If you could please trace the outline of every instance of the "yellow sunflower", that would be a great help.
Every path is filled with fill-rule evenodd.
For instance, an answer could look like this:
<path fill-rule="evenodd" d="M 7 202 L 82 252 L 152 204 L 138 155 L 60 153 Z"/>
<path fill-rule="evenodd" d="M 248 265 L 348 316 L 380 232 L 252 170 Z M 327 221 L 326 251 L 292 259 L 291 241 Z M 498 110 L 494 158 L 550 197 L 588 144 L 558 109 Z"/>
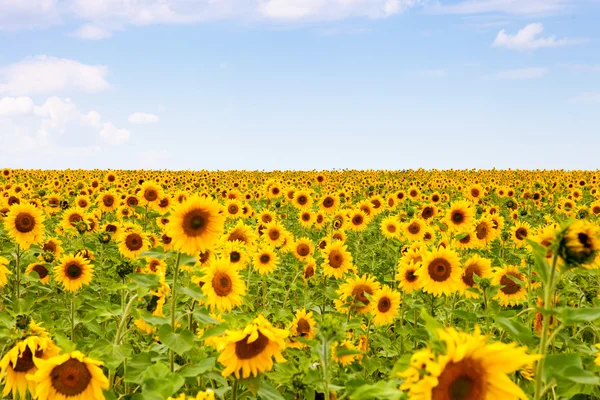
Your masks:
<path fill-rule="evenodd" d="M 350 340 L 346 339 L 341 342 L 333 344 L 332 349 L 331 356 L 333 360 L 344 366 L 350 365 L 361 355 L 357 352 L 361 349 Z M 338 349 L 342 349 L 352 351 L 356 351 L 356 353 L 346 354 L 338 356 Z"/>
<path fill-rule="evenodd" d="M 96 202 L 97 202 L 99 208 L 104 212 L 108 213 L 112 212 L 117 209 L 118 203 L 117 197 L 114 192 L 108 191 L 109 192 L 100 193 L 97 198 Z"/>
<path fill-rule="evenodd" d="M 366 313 L 370 311 L 372 307 L 372 304 L 365 294 L 372 296 L 380 289 L 380 283 L 376 281 L 374 277 L 365 274 L 360 277 L 356 276 L 348 279 L 345 283 L 341 285 L 337 291 L 340 300 L 333 300 L 339 312 L 347 312 L 355 309 L 359 313 Z"/>
<path fill-rule="evenodd" d="M 144 181 L 141 186 L 139 191 L 140 195 L 140 202 L 142 206 L 148 206 L 153 209 L 157 209 L 158 203 L 163 195 L 161 187 L 157 183 L 150 181 Z"/>
<path fill-rule="evenodd" d="M 38 369 L 31 378 L 36 384 L 35 395 L 36 400 L 104 400 L 102 389 L 108 389 L 109 383 L 101 368 L 102 362 L 94 360 L 77 351 L 53 357 L 46 360 L 34 359 Z"/>
<path fill-rule="evenodd" d="M 394 317 L 398 315 L 398 309 L 400 305 L 401 299 L 400 293 L 393 290 L 385 284 L 382 288 L 375 292 L 373 299 L 374 304 L 372 309 L 373 317 L 373 325 L 380 326 L 387 325 L 393 323 Z"/>
<path fill-rule="evenodd" d="M 465 297 L 470 298 L 479 298 L 479 294 L 475 292 L 479 289 L 474 279 L 474 275 L 476 275 L 480 278 L 492 278 L 491 260 L 483 258 L 478 255 L 472 255 L 464 264 L 462 270 L 461 281 L 464 286 L 463 289 Z"/>
<path fill-rule="evenodd" d="M 215 201 L 195 195 L 184 202 L 175 206 L 170 216 L 170 220 L 167 226 L 167 233 L 172 239 L 173 247 L 190 255 L 194 255 L 201 251 L 204 251 L 213 247 L 219 239 L 224 230 L 225 215 L 223 213 L 219 204 Z"/>
<path fill-rule="evenodd" d="M 439 248 L 427 253 L 423 260 L 422 266 L 416 272 L 422 282 L 423 287 L 423 291 L 430 293 L 436 296 L 443 294 L 447 295 L 451 294 L 459 288 L 459 284 L 461 273 L 459 258 L 457 253 L 452 250 L 444 248 Z"/>
<path fill-rule="evenodd" d="M 358 209 L 351 212 L 348 216 L 348 229 L 355 232 L 359 232 L 363 231 L 367 228 L 370 221 L 370 217 L 362 210 Z"/>
<path fill-rule="evenodd" d="M 199 279 L 204 283 L 202 290 L 206 298 L 206 304 L 214 310 L 215 308 L 220 311 L 230 311 L 235 307 L 244 303 L 242 297 L 246 292 L 246 286 L 238 271 L 231 264 L 228 259 L 215 259 L 207 268 L 203 269 L 205 275 Z"/>
<path fill-rule="evenodd" d="M 313 312 L 308 312 L 304 309 L 300 309 L 296 311 L 294 319 L 291 324 L 289 329 L 290 333 L 288 347 L 301 348 L 305 347 L 307 345 L 294 339 L 301 338 L 308 340 L 314 339 L 316 336 L 317 330 L 315 321 L 313 317 Z"/>
<path fill-rule="evenodd" d="M 27 203 L 15 204 L 11 206 L 4 220 L 4 227 L 7 231 L 9 237 L 13 239 L 16 243 L 24 249 L 28 249 L 33 244 L 40 242 L 44 232 L 44 228 L 43 224 L 45 219 L 41 211 L 33 205 Z"/>
<path fill-rule="evenodd" d="M 13 273 L 9 270 L 5 266 L 9 265 L 9 261 L 5 258 L 0 256 L 0 287 L 1 287 L 5 286 L 8 282 L 8 275 L 10 275 Z"/>
<path fill-rule="evenodd" d="M 55 258 L 59 258 L 63 251 L 62 244 L 62 243 L 59 239 L 55 238 L 50 238 L 46 240 L 45 240 L 41 246 L 43 251 L 47 253 L 51 253 L 54 257 Z"/>
<path fill-rule="evenodd" d="M 597 253 L 600 248 L 600 229 L 593 223 L 583 220 L 575 220 L 567 229 L 563 240 L 561 244 L 561 254 L 565 261 L 577 263 L 585 265 L 593 262 Z"/>
<path fill-rule="evenodd" d="M 272 273 L 277 267 L 279 263 L 279 257 L 270 245 L 261 245 L 255 253 L 253 257 L 253 263 L 254 267 L 260 275 L 266 275 Z"/>
<path fill-rule="evenodd" d="M 518 304 L 527 298 L 527 284 L 525 275 L 518 271 L 516 266 L 509 265 L 499 270 L 494 274 L 492 282 L 495 285 L 501 286 L 495 298 L 499 300 L 500 304 L 505 306 Z"/>
<path fill-rule="evenodd" d="M 285 229 L 278 221 L 274 221 L 265 225 L 263 232 L 263 240 L 267 243 L 274 247 L 278 247 L 283 245 L 285 241 L 286 236 L 285 235 Z"/>
<path fill-rule="evenodd" d="M 73 256 L 65 255 L 59 260 L 59 264 L 54 267 L 53 271 L 56 281 L 63 285 L 64 290 L 74 292 L 80 289 L 84 285 L 89 285 L 93 277 L 94 268 L 86 258 L 77 255 Z"/>
<path fill-rule="evenodd" d="M 396 279 L 399 283 L 399 288 L 403 290 L 405 293 L 409 294 L 413 292 L 422 288 L 421 280 L 416 272 L 421 266 L 421 262 L 416 263 L 412 260 L 409 262 L 400 262 L 397 271 L 396 275 Z"/>
<path fill-rule="evenodd" d="M 248 265 L 250 258 L 247 251 L 245 247 L 241 241 L 235 240 L 237 241 L 226 241 L 223 245 L 220 251 L 220 255 L 224 258 L 229 259 L 230 263 L 235 266 L 239 270 L 244 270 Z"/>
<path fill-rule="evenodd" d="M 50 277 L 48 268 L 42 263 L 36 263 L 38 262 L 30 264 L 29 264 L 27 268 L 26 269 L 25 274 L 29 275 L 33 272 L 35 271 L 39 278 L 40 282 L 44 284 L 48 284 L 50 280 Z"/>
<path fill-rule="evenodd" d="M 284 340 L 288 335 L 287 331 L 273 327 L 269 321 L 260 315 L 242 330 L 227 330 L 225 336 L 219 338 L 217 348 L 221 353 L 217 360 L 226 367 L 222 372 L 223 377 L 233 374 L 238 378 L 247 378 L 251 375 L 256 376 L 261 372 L 271 371 L 273 364 L 273 358 L 280 363 L 286 361 L 281 353 L 286 347 Z"/>
<path fill-rule="evenodd" d="M 324 275 L 330 277 L 340 278 L 348 271 L 354 269 L 352 262 L 352 254 L 347 250 L 347 246 L 340 242 L 336 241 L 326 246 L 322 253 L 324 260 L 322 264 Z"/>
<path fill-rule="evenodd" d="M 148 239 L 147 235 L 142 231 L 141 227 L 135 227 L 130 230 L 124 230 L 119 236 L 118 240 L 119 244 L 118 248 L 120 253 L 125 257 L 131 259 L 137 259 L 141 253 L 149 248 Z"/>
<path fill-rule="evenodd" d="M 59 353 L 60 350 L 49 337 L 29 336 L 24 339 L 16 343 L 16 345 L 6 353 L 0 361 L 0 382 L 4 387 L 2 392 L 2 396 L 8 396 L 11 392 L 13 399 L 21 398 L 25 400 L 27 391 L 34 395 L 35 383 L 27 380 L 26 375 L 35 373 L 37 368 L 34 362 L 34 357 L 40 359 L 47 359 Z"/>
<path fill-rule="evenodd" d="M 470 202 L 466 201 L 457 201 L 452 203 L 448 212 L 444 220 L 448 226 L 452 230 L 457 230 L 465 226 L 469 226 L 473 221 L 473 217 L 475 213 L 474 208 Z"/>
<path fill-rule="evenodd" d="M 389 239 L 399 238 L 400 230 L 400 224 L 398 221 L 396 216 L 388 216 L 381 221 L 380 226 L 380 230 L 383 236 Z"/>
<path fill-rule="evenodd" d="M 299 238 L 294 241 L 293 248 L 294 249 L 293 254 L 299 260 L 303 261 L 311 257 L 314 251 L 314 246 L 311 240 L 307 238 Z"/>

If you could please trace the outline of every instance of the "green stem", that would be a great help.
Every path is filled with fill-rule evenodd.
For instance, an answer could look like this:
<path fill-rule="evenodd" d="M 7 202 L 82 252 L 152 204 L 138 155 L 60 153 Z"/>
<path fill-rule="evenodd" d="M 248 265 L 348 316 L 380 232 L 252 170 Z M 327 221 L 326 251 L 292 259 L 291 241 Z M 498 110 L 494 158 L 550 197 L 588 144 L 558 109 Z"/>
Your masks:
<path fill-rule="evenodd" d="M 266 275 L 263 275 L 262 278 L 262 299 L 263 297 L 262 305 L 263 309 L 267 309 L 266 308 L 267 288 Z"/>
<path fill-rule="evenodd" d="M 15 287 L 16 298 L 17 304 L 20 297 L 20 247 L 17 243 L 16 248 L 16 252 L 15 259 L 16 265 L 15 263 L 16 275 L 16 289 Z"/>
<path fill-rule="evenodd" d="M 71 298 L 70 309 L 71 335 L 70 339 L 73 343 L 75 340 L 74 330 L 75 324 L 74 317 L 75 319 L 75 297 L 74 294 Z"/>
<path fill-rule="evenodd" d="M 177 281 L 179 272 L 179 267 L 181 255 L 181 252 L 178 252 L 176 261 L 175 265 L 173 281 L 171 293 L 172 297 L 171 305 L 170 309 L 171 315 L 171 326 L 172 332 L 175 332 L 175 327 L 176 319 L 175 314 Z M 175 359 L 173 350 L 170 350 L 170 368 L 171 372 L 174 372 L 174 359 Z"/>
<path fill-rule="evenodd" d="M 232 395 L 232 400 L 237 400 L 238 394 L 238 380 L 234 378 L 233 390 Z"/>
<path fill-rule="evenodd" d="M 322 350 L 321 354 L 323 366 L 324 380 L 325 388 L 324 386 L 325 392 L 325 399 L 328 400 L 330 399 L 329 390 L 329 383 L 328 364 L 328 360 L 329 356 L 328 351 L 328 341 L 324 338 L 322 338 Z"/>
<path fill-rule="evenodd" d="M 115 332 L 114 345 L 116 346 L 120 345 L 122 337 L 123 330 L 127 324 L 127 321 L 130 310 L 135 300 L 137 299 L 137 295 L 133 295 L 125 307 L 120 320 L 116 333 Z M 111 389 L 114 384 L 114 379 L 116 374 L 112 371 L 110 371 L 109 376 L 109 382 Z M 124 376 L 126 371 L 126 358 L 124 361 Z M 125 388 L 125 393 L 127 393 L 128 388 L 126 383 Z"/>
<path fill-rule="evenodd" d="M 553 307 L 551 300 L 554 289 L 554 277 L 556 269 L 557 256 L 556 251 L 553 255 L 551 269 L 549 272 L 549 277 L 547 282 L 545 282 L 544 295 L 544 311 L 551 311 Z M 549 315 L 544 315 L 540 343 L 538 351 L 538 354 L 545 356 L 547 351 L 548 339 L 548 331 L 551 319 Z M 536 368 L 534 400 L 540 400 L 542 397 L 542 375 L 544 364 L 544 357 L 538 361 Z"/>
<path fill-rule="evenodd" d="M 367 329 L 366 336 L 365 353 L 364 357 L 366 358 L 368 357 L 369 343 L 370 328 L 372 320 L 373 319 L 368 319 Z M 367 375 L 366 364 L 364 366 L 364 379 L 366 380 Z"/>

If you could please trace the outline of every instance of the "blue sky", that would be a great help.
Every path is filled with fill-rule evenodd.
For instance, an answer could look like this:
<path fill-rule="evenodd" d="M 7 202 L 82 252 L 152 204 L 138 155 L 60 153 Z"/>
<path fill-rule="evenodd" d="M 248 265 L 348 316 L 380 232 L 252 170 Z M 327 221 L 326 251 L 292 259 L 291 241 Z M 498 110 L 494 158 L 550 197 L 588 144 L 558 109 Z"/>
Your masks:
<path fill-rule="evenodd" d="M 107 0 L 0 0 L 0 148 L 0 166 L 27 168 L 284 169 L 529 168 L 598 169 L 597 150 L 600 146 L 600 0 L 473 0 L 465 1 L 391 0 Z"/>

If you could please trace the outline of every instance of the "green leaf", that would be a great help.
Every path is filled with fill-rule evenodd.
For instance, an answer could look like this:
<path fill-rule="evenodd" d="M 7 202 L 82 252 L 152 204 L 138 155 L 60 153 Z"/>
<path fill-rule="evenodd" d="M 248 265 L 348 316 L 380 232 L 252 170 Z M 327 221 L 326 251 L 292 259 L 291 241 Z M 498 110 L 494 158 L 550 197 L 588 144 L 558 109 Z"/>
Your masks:
<path fill-rule="evenodd" d="M 275 387 L 266 382 L 262 382 L 258 390 L 258 397 L 265 400 L 284 400 L 284 397 L 279 393 Z"/>
<path fill-rule="evenodd" d="M 183 293 L 196 300 L 204 300 L 205 298 L 201 288 L 196 284 L 191 284 L 190 286 L 186 287 L 183 288 Z"/>
<path fill-rule="evenodd" d="M 425 323 L 425 327 L 429 333 L 432 338 L 437 338 L 437 330 L 443 328 L 441 324 L 426 311 L 425 308 L 421 308 L 421 313 L 420 311 L 421 317 Z"/>
<path fill-rule="evenodd" d="M 203 374 L 208 371 L 214 369 L 216 362 L 216 358 L 211 357 L 203 360 L 198 363 L 190 365 L 186 365 L 177 371 L 178 374 L 184 377 L 196 377 Z"/>
<path fill-rule="evenodd" d="M 350 397 L 351 400 L 376 399 L 383 399 L 396 400 L 403 397 L 403 393 L 398 390 L 398 383 L 394 381 L 386 381 L 382 380 L 374 384 L 366 384 L 359 387 L 353 391 Z"/>
<path fill-rule="evenodd" d="M 209 315 L 208 312 L 199 308 L 195 308 L 193 314 L 194 318 L 199 322 L 206 325 L 216 325 L 220 324 L 220 322 Z"/>
<path fill-rule="evenodd" d="M 496 316 L 495 320 L 496 324 L 506 331 L 514 338 L 518 340 L 524 344 L 528 346 L 532 346 L 535 344 L 535 340 L 531 332 L 524 324 L 519 321 L 515 319 L 510 319 Z"/>
<path fill-rule="evenodd" d="M 160 326 L 158 333 L 160 341 L 171 350 L 180 355 L 190 350 L 193 346 L 194 336 L 192 332 L 186 329 L 180 330 L 179 333 L 173 332 L 169 324 L 164 324 Z"/>
<path fill-rule="evenodd" d="M 144 274 L 134 273 L 127 276 L 131 279 L 139 286 L 149 289 L 154 289 L 158 287 L 159 283 L 159 276 L 154 274 Z"/>
<path fill-rule="evenodd" d="M 571 324 L 581 322 L 592 322 L 600 318 L 600 308 L 574 308 L 565 307 L 561 308 L 556 308 L 559 313 L 558 318 L 566 324 Z"/>
<path fill-rule="evenodd" d="M 547 253 L 548 249 L 540 244 L 529 239 L 526 239 L 527 243 L 532 247 L 534 260 L 533 270 L 539 274 L 542 281 L 545 282 L 548 280 L 548 274 L 550 270 L 550 267 L 545 257 Z"/>
<path fill-rule="evenodd" d="M 553 377 L 558 377 L 562 375 L 563 371 L 570 367 L 575 367 L 582 368 L 582 364 L 581 359 L 579 354 L 571 353 L 566 354 L 554 354 L 546 355 L 544 359 L 543 378 L 544 381 L 547 382 Z"/>
<path fill-rule="evenodd" d="M 577 366 L 569 366 L 564 370 L 560 376 L 561 378 L 566 379 L 575 383 L 586 385 L 593 385 L 597 386 L 600 385 L 600 377 L 596 375 Z"/>
<path fill-rule="evenodd" d="M 207 338 L 215 336 L 219 336 L 223 335 L 228 328 L 228 324 L 224 323 L 220 323 L 222 324 L 217 325 L 206 330 L 201 338 L 201 340 L 207 339 Z"/>

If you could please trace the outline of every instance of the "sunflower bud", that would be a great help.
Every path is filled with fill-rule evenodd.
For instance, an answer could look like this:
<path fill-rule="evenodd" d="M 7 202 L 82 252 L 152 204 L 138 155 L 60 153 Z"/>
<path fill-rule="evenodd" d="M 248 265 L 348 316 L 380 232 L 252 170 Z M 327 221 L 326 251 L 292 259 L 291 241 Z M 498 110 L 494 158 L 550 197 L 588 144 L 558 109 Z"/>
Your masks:
<path fill-rule="evenodd" d="M 122 279 L 133 272 L 134 270 L 133 265 L 128 261 L 124 261 L 124 262 L 118 265 L 117 265 L 116 269 L 117 273 Z"/>
<path fill-rule="evenodd" d="M 111 236 L 109 233 L 105 232 L 104 233 L 100 233 L 98 236 L 98 241 L 99 239 L 100 243 L 105 244 L 109 243 L 111 240 Z"/>
<path fill-rule="evenodd" d="M 51 253 L 47 252 L 43 254 L 43 258 L 46 263 L 52 263 L 54 261 L 55 257 L 53 253 Z"/>
<path fill-rule="evenodd" d="M 479 287 L 484 290 L 485 290 L 491 286 L 491 280 L 488 278 L 480 278 L 478 282 Z"/>
<path fill-rule="evenodd" d="M 31 319 L 29 316 L 20 314 L 21 315 L 17 315 L 15 324 L 17 328 L 22 330 L 27 328 L 29 326 Z"/>
<path fill-rule="evenodd" d="M 81 234 L 83 234 L 88 231 L 88 227 L 86 223 L 82 221 L 81 221 L 77 223 L 76 226 L 77 231 Z"/>

